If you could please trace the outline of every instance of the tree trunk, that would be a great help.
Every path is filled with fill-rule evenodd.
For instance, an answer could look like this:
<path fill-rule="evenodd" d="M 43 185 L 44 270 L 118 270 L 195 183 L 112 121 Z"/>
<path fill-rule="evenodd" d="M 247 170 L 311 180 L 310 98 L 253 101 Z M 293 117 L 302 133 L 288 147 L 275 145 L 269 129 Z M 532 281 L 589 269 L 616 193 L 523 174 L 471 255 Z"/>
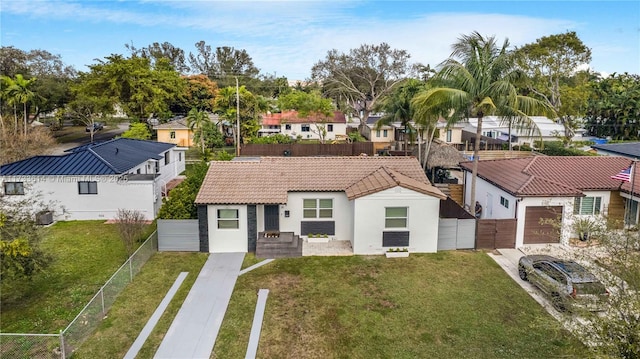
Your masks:
<path fill-rule="evenodd" d="M 508 123 L 508 150 L 511 152 L 513 148 L 511 138 L 512 140 L 512 120 L 510 119 Z"/>
<path fill-rule="evenodd" d="M 24 133 L 26 136 L 27 132 L 27 116 L 28 118 L 27 112 L 27 108 L 26 101 L 23 105 L 24 113 Z"/>
<path fill-rule="evenodd" d="M 474 155 L 472 171 L 472 177 L 470 199 L 469 208 L 473 208 L 476 200 L 476 186 L 479 157 L 480 143 L 482 135 L 482 125 L 483 115 L 478 113 L 478 119 L 476 135 L 474 146 Z"/>
<path fill-rule="evenodd" d="M 422 168 L 426 170 L 427 166 L 428 159 L 432 142 L 435 135 L 436 128 L 434 125 L 434 127 L 432 130 L 430 136 L 429 134 L 429 138 L 425 151 L 425 155 L 423 158 Z"/>

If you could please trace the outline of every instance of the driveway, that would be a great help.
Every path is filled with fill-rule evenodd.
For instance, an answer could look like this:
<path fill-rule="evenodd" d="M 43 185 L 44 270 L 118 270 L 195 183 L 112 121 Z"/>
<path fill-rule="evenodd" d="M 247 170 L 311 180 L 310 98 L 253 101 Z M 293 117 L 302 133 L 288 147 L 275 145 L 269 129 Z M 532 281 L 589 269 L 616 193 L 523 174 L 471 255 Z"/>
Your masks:
<path fill-rule="evenodd" d="M 211 354 L 239 273 L 245 253 L 212 253 L 201 270 L 195 282 L 170 327 L 154 357 L 155 358 L 209 358 Z"/>

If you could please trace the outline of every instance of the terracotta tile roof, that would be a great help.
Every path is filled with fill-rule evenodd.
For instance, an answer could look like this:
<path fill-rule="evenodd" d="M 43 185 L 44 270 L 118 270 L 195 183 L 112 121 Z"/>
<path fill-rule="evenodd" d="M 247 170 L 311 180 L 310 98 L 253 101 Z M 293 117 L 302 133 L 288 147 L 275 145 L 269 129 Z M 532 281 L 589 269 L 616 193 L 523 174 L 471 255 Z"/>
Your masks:
<path fill-rule="evenodd" d="M 186 118 L 182 118 L 184 119 L 180 119 L 161 124 L 153 127 L 153 129 L 157 130 L 158 129 L 186 129 L 190 128 L 188 127 Z"/>
<path fill-rule="evenodd" d="M 263 126 L 268 125 L 279 125 L 285 123 L 297 124 L 298 123 L 314 123 L 318 122 L 333 123 L 346 123 L 346 118 L 343 112 L 335 111 L 333 118 L 324 119 L 323 118 L 321 122 L 320 119 L 313 116 L 305 117 L 298 117 L 298 111 L 285 111 L 281 113 L 274 113 L 263 115 L 262 118 L 261 123 Z"/>
<path fill-rule="evenodd" d="M 442 193 L 430 184 L 417 160 L 413 157 L 263 157 L 253 160 L 225 161 L 213 161 L 195 201 L 198 204 L 286 204 L 288 192 L 331 191 L 350 191 L 350 196 L 359 196 L 368 191 L 372 193 L 386 188 L 394 181 L 398 185 L 441 198 Z M 384 167 L 385 174 L 374 174 Z"/>
<path fill-rule="evenodd" d="M 446 196 L 440 190 L 428 183 L 422 182 L 406 176 L 398 172 L 386 167 L 381 167 L 369 175 L 354 183 L 344 190 L 349 200 L 351 200 L 394 187 L 399 186 L 442 199 L 446 199 Z"/>
<path fill-rule="evenodd" d="M 516 196 L 580 196 L 584 190 L 616 190 L 620 188 L 621 182 L 610 178 L 631 164 L 629 158 L 605 156 L 586 156 L 582 157 L 572 156 L 534 156 L 527 158 L 480 161 L 478 165 L 478 176 L 490 182 Z M 467 171 L 472 171 L 472 162 L 465 162 L 460 165 Z"/>

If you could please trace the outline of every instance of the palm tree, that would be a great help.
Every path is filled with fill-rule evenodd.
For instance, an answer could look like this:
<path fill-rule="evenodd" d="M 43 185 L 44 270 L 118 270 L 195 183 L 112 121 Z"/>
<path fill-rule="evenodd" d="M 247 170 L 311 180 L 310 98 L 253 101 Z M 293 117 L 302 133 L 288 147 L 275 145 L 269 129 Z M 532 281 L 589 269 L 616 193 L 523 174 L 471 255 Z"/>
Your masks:
<path fill-rule="evenodd" d="M 192 108 L 188 113 L 186 117 L 187 125 L 194 134 L 199 138 L 201 146 L 202 153 L 206 152 L 205 151 L 205 147 L 204 136 L 203 130 L 205 125 L 209 120 L 208 116 L 205 111 L 200 111 L 196 108 Z"/>
<path fill-rule="evenodd" d="M 411 101 L 418 93 L 424 89 L 424 83 L 415 79 L 409 79 L 396 89 L 383 105 L 386 115 L 378 120 L 375 125 L 375 129 L 378 130 L 383 126 L 390 125 L 394 122 L 400 122 L 404 129 L 404 148 L 405 156 L 407 155 L 408 139 L 408 135 L 413 129 L 411 125 L 413 118 L 413 109 L 411 105 Z"/>
<path fill-rule="evenodd" d="M 454 119 L 477 117 L 478 121 L 475 141 L 470 199 L 471 203 L 475 202 L 477 171 L 482 130 L 482 120 L 484 116 L 494 114 L 521 120 L 537 112 L 550 112 L 550 108 L 543 102 L 533 98 L 519 95 L 514 84 L 523 74 L 516 69 L 508 39 L 499 47 L 494 37 L 484 37 L 477 32 L 461 36 L 453 46 L 451 56 L 440 65 L 440 69 L 433 79 L 438 85 L 419 94 L 415 99 L 414 103 L 422 112 L 439 111 L 446 107 L 455 111 Z"/>
<path fill-rule="evenodd" d="M 23 104 L 24 126 L 24 133 L 27 134 L 27 124 L 28 120 L 27 103 L 31 101 L 38 96 L 32 91 L 28 88 L 37 80 L 34 78 L 26 79 L 20 74 L 16 74 L 15 78 L 7 89 L 7 93 L 12 102 L 17 103 Z"/>

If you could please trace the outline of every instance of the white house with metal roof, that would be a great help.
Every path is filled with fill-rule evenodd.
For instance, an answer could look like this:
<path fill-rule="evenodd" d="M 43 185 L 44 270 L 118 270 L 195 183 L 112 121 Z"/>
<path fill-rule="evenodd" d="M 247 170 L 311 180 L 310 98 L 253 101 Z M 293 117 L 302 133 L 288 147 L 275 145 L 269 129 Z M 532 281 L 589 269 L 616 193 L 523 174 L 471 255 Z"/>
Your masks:
<path fill-rule="evenodd" d="M 67 154 L 59 156 L 37 156 L 0 166 L 1 195 L 18 199 L 28 196 L 40 196 L 42 201 L 47 203 L 56 220 L 73 220 L 114 219 L 119 209 L 140 210 L 148 220 L 154 219 L 162 203 L 161 198 L 166 192 L 167 183 L 178 176 L 185 168 L 185 149 L 178 147 L 174 144 L 122 138 L 118 138 L 107 142 L 85 145 L 69 150 Z"/>
<path fill-rule="evenodd" d="M 447 197 L 429 182 L 417 160 L 412 157 L 264 157 L 256 159 L 233 161 L 213 161 L 195 201 L 198 206 L 200 234 L 200 250 L 207 252 L 244 252 L 256 250 L 258 257 L 261 249 L 275 248 L 266 256 L 287 254 L 276 250 L 277 241 L 289 241 L 294 249 L 289 255 L 301 254 L 298 237 L 325 236 L 330 239 L 350 241 L 354 254 L 382 254 L 391 248 L 406 248 L 412 252 L 437 252 L 440 200 Z"/>

